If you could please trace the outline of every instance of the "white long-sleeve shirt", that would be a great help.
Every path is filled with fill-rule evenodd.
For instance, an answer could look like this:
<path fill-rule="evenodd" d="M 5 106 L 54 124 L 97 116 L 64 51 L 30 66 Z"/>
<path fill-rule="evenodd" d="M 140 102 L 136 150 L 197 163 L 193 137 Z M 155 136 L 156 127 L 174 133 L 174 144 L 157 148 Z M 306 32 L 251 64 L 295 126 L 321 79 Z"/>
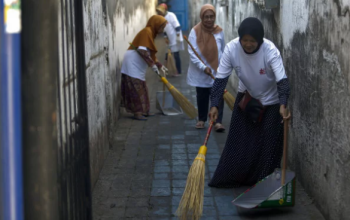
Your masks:
<path fill-rule="evenodd" d="M 216 78 L 225 78 L 231 75 L 233 69 L 234 69 L 239 79 L 239 83 L 238 92 L 243 92 L 246 90 L 255 98 L 260 100 L 263 105 L 271 105 L 279 103 L 277 87 L 277 82 L 287 77 L 285 71 L 282 59 L 279 51 L 271 41 L 264 39 L 264 42 L 256 53 L 250 54 L 245 53 L 239 41 L 238 37 L 227 44 L 225 48 L 224 53 L 221 59 Z"/>
<path fill-rule="evenodd" d="M 148 66 L 148 65 L 144 59 L 139 55 L 137 51 L 132 49 L 133 50 L 127 50 L 124 56 L 123 63 L 122 61 L 121 73 L 122 73 L 131 77 L 139 79 L 143 81 L 146 81 L 146 73 Z M 140 50 L 145 50 L 149 52 L 151 51 L 146 47 L 140 46 L 137 48 Z"/>
<path fill-rule="evenodd" d="M 204 64 L 200 61 L 192 50 L 190 46 L 188 46 L 188 51 L 190 55 L 190 59 L 188 71 L 187 76 L 187 84 L 191 86 L 198 87 L 207 88 L 211 88 L 214 82 L 214 80 L 208 75 L 204 73 L 204 71 L 206 67 L 210 67 L 215 78 L 216 74 L 216 71 L 212 69 L 200 51 L 197 44 L 197 39 L 196 34 L 194 29 L 192 29 L 188 38 L 190 42 L 205 64 Z M 220 33 L 214 35 L 217 44 L 218 50 L 218 56 L 219 62 L 225 48 L 224 32 L 220 32 Z"/>
<path fill-rule="evenodd" d="M 169 41 L 169 45 L 168 45 L 172 52 L 177 52 L 181 50 L 184 50 L 184 46 L 183 37 L 181 29 L 178 31 L 176 31 L 176 28 L 180 27 L 180 24 L 175 14 L 171 12 L 168 11 L 166 15 L 165 14 L 165 18 L 168 22 L 164 30 L 166 34 Z M 177 34 L 179 34 L 179 37 L 177 41 L 177 38 Z"/>

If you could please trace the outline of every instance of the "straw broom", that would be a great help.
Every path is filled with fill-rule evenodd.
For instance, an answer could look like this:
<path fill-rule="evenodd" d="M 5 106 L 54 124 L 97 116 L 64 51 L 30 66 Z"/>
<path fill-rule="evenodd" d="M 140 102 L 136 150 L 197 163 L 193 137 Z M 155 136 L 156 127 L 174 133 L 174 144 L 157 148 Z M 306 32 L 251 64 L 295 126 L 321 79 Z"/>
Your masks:
<path fill-rule="evenodd" d="M 175 66 L 174 59 L 170 49 L 168 49 L 168 54 L 167 59 L 168 57 L 166 64 L 167 62 L 167 67 L 170 72 L 171 72 L 171 76 L 175 76 L 178 75 L 177 68 Z"/>
<path fill-rule="evenodd" d="M 235 101 L 235 99 L 233 95 L 229 93 L 227 89 L 225 89 L 224 92 L 223 97 L 226 103 L 229 107 L 232 111 L 233 110 Z M 183 37 L 191 48 L 192 50 L 200 61 L 204 64 L 205 64 L 203 60 L 201 59 L 199 55 L 195 50 L 192 45 L 189 41 L 187 37 L 185 36 L 183 36 Z M 215 79 L 215 78 L 211 73 L 210 76 L 214 81 Z"/>
<path fill-rule="evenodd" d="M 166 78 L 160 75 L 159 71 L 156 72 L 156 73 L 160 78 L 161 80 L 165 85 L 166 86 L 173 97 L 178 104 L 188 116 L 189 118 L 193 119 L 197 117 L 197 110 L 194 106 L 194 105 L 190 103 L 186 97 L 182 94 L 171 84 L 170 84 Z M 129 43 L 132 48 L 137 51 L 138 54 L 143 58 L 143 57 L 137 49 L 132 43 Z"/>
<path fill-rule="evenodd" d="M 176 215 L 182 220 L 192 219 L 193 220 L 199 220 L 202 214 L 203 210 L 204 191 L 205 179 L 205 158 L 207 150 L 206 146 L 214 123 L 215 122 L 211 121 L 206 136 L 204 143 L 200 148 L 198 153 L 191 166 L 187 179 L 186 186 L 177 210 Z"/>

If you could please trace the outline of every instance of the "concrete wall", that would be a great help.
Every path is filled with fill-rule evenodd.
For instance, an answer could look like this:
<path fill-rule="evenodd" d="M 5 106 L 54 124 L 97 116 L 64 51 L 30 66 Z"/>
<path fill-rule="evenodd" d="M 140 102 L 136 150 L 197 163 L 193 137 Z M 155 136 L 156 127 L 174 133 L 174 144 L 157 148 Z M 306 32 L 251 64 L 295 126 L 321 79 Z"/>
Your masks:
<path fill-rule="evenodd" d="M 155 13 L 156 0 L 84 0 L 84 16 L 86 72 L 88 96 L 88 112 L 90 144 L 91 177 L 93 186 L 97 179 L 110 145 L 111 147 L 114 143 L 114 135 L 115 129 L 119 115 L 120 97 L 120 69 L 122 60 L 129 43 L 140 30 L 144 28 L 149 17 Z"/>
<path fill-rule="evenodd" d="M 297 172 L 297 177 L 315 201 L 319 208 L 326 218 L 335 220 L 348 219 L 350 215 L 350 209 L 346 207 L 350 202 L 350 189 L 347 185 L 350 181 L 350 76 L 350 13 L 349 9 L 350 0 L 333 0 L 329 1 L 309 0 L 281 0 L 278 8 L 271 10 L 262 10 L 256 2 L 262 2 L 258 0 L 228 0 L 228 5 L 223 7 L 219 5 L 219 1 L 213 0 L 218 12 L 217 23 L 224 28 L 227 43 L 237 36 L 237 30 L 240 23 L 244 18 L 251 16 L 260 18 L 265 26 L 266 38 L 271 39 L 279 48 L 283 57 L 286 70 L 291 84 L 292 94 L 290 98 L 290 106 L 293 116 L 291 123 L 289 146 L 289 161 L 292 169 Z M 191 6 L 192 26 L 199 21 L 199 7 L 208 1 L 200 0 L 191 0 Z M 231 77 L 230 83 L 235 86 L 237 82 L 236 77 Z"/>

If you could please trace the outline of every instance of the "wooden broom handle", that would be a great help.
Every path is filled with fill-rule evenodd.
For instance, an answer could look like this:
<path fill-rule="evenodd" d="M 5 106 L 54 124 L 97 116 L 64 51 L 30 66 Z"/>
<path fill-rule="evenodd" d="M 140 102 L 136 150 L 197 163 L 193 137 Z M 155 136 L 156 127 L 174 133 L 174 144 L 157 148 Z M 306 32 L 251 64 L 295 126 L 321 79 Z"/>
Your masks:
<path fill-rule="evenodd" d="M 206 146 L 211 132 L 214 122 L 212 121 L 210 121 L 210 124 L 207 132 L 203 146 Z"/>
<path fill-rule="evenodd" d="M 283 151 L 283 159 L 282 170 L 282 174 L 281 185 L 283 186 L 285 184 L 285 180 L 287 164 L 287 154 L 288 148 L 287 150 L 288 144 L 288 133 L 289 123 L 289 119 L 283 119 L 284 123 L 284 134 Z M 287 117 L 289 115 L 289 111 L 287 108 L 284 113 L 284 117 Z"/>
<path fill-rule="evenodd" d="M 205 65 L 204 61 L 201 59 L 199 55 L 196 51 L 192 45 L 189 41 L 187 37 L 185 36 L 183 36 L 183 37 L 191 48 L 192 50 L 200 61 Z M 214 81 L 215 79 L 215 78 L 212 74 L 211 72 L 209 75 Z"/>

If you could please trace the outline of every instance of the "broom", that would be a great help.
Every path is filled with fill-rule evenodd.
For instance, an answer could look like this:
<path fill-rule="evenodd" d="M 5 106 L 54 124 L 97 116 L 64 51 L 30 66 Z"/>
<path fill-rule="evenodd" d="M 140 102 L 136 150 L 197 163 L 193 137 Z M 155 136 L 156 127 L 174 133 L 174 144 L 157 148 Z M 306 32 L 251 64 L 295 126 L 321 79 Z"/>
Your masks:
<path fill-rule="evenodd" d="M 177 69 L 176 69 L 174 61 L 173 56 L 170 49 L 168 49 L 168 54 L 167 59 L 168 57 L 166 64 L 167 62 L 167 67 L 169 71 L 170 72 L 172 73 L 169 75 L 173 76 L 177 76 L 178 74 Z"/>
<path fill-rule="evenodd" d="M 173 97 L 178 104 L 189 117 L 189 118 L 193 119 L 197 117 L 197 110 L 194 106 L 194 105 L 190 103 L 186 97 L 182 94 L 171 84 L 170 84 L 166 78 L 161 76 L 158 70 L 156 73 L 160 78 L 161 80 L 165 85 L 166 86 Z M 143 57 L 137 49 L 132 43 L 129 43 L 132 48 L 137 51 L 138 54 L 143 58 Z"/>
<path fill-rule="evenodd" d="M 205 158 L 207 150 L 206 146 L 214 123 L 215 122 L 211 121 L 206 136 L 204 143 L 200 148 L 198 153 L 196 157 L 193 162 L 188 175 L 185 189 L 178 207 L 176 214 L 181 220 L 191 219 L 196 220 L 200 219 L 203 211 L 204 190 L 205 180 Z"/>
<path fill-rule="evenodd" d="M 224 92 L 223 97 L 226 103 L 229 107 L 232 111 L 234 107 L 235 100 L 234 96 L 229 93 L 227 89 L 225 89 Z M 189 41 L 187 37 L 185 36 L 183 36 L 183 37 L 191 48 L 192 50 L 200 61 L 204 64 L 205 64 L 203 60 L 201 59 L 199 55 L 195 50 L 192 45 Z M 214 81 L 215 79 L 215 78 L 210 72 L 210 76 Z"/>

